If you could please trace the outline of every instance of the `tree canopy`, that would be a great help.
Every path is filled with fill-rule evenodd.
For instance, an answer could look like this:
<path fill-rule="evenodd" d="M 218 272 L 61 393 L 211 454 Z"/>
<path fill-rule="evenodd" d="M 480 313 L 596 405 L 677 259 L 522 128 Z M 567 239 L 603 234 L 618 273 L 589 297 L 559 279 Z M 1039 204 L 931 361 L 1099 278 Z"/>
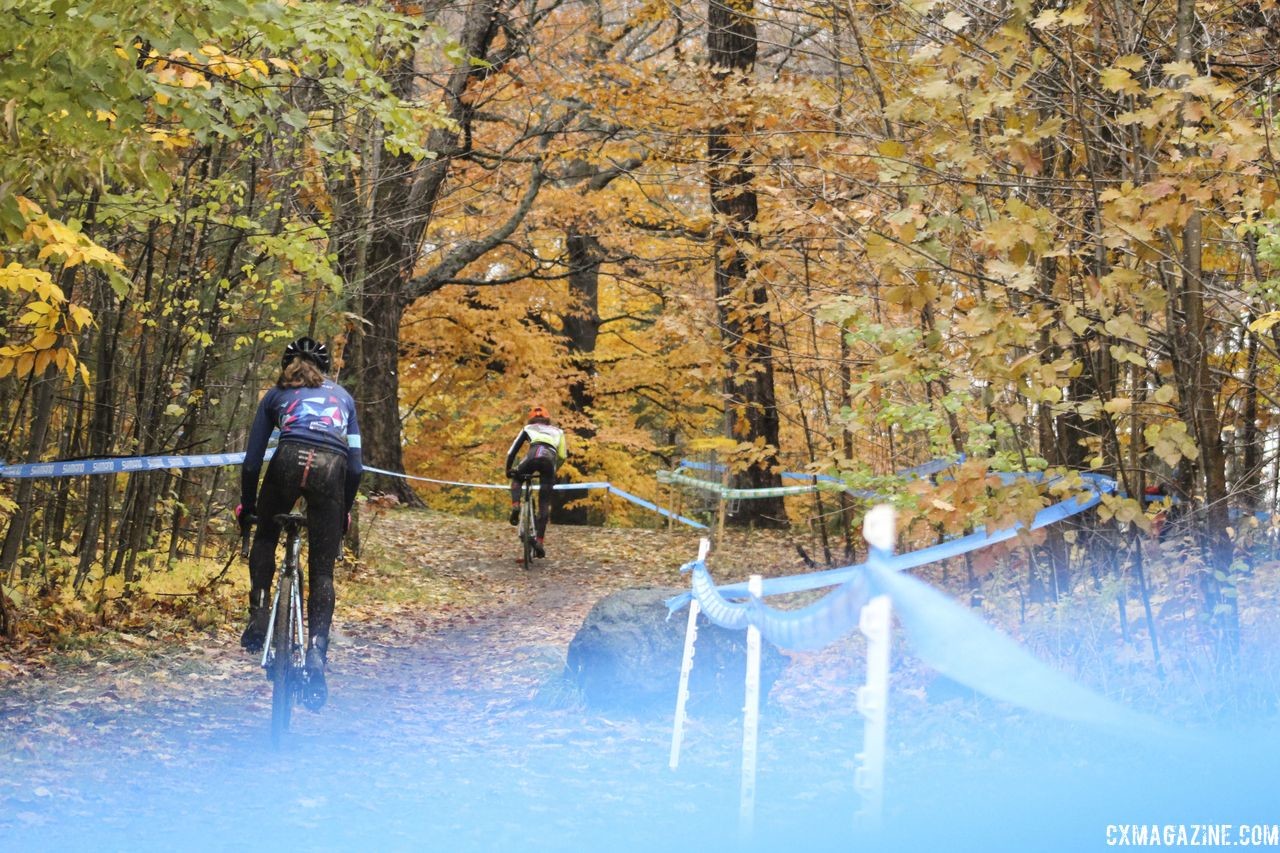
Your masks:
<path fill-rule="evenodd" d="M 1274 43 L 1280 23 L 1272 3 L 938 3 L 931 0 L 803 4 L 512 2 L 356 4 L 283 0 L 209 0 L 168 4 L 27 0 L 1 4 L 14 21 L 0 36 L 4 155 L 0 160 L 0 399 L 7 461 L 236 449 L 283 340 L 306 331 L 331 340 L 366 421 L 374 463 L 437 479 L 493 481 L 523 411 L 540 402 L 571 432 L 571 473 L 654 496 L 654 471 L 712 445 L 742 486 L 776 485 L 780 470 L 827 474 L 896 495 L 915 519 L 904 536 L 920 540 L 1018 521 L 1082 485 L 1072 472 L 1099 471 L 1118 479 L 1086 544 L 1063 529 L 1024 541 L 1028 590 L 1039 597 L 1067 588 L 1102 553 L 1115 573 L 1137 566 L 1154 519 L 1175 512 L 1192 547 L 1187 571 L 1214 634 L 1229 647 L 1237 625 L 1235 587 L 1276 503 L 1280 348 Z M 0 483 L 4 576 L 40 571 L 79 586 L 94 571 L 126 573 L 203 544 L 233 479 L 218 471 Z M 741 523 L 810 525 L 847 539 L 859 507 L 847 498 L 739 507 Z M 453 508 L 488 506 L 483 495 L 379 481 L 378 487 Z M 952 477 L 933 484 L 896 481 L 893 472 L 936 457 L 964 458 Z M 1055 494 L 994 472 L 1060 473 Z"/>

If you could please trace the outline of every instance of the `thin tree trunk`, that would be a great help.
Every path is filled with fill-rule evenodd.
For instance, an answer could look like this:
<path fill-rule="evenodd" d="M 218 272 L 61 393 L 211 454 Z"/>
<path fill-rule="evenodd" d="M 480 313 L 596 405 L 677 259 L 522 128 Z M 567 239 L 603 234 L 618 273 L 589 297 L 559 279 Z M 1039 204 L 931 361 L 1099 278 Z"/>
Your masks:
<path fill-rule="evenodd" d="M 104 331 L 98 335 L 95 356 L 92 409 L 89 427 L 89 456 L 98 457 L 107 455 L 115 427 L 115 366 L 124 320 L 124 312 L 116 309 L 115 297 L 110 288 L 105 286 L 101 288 L 103 295 L 103 307 L 97 315 Z M 79 558 L 74 587 L 78 595 L 97 555 L 100 526 L 115 480 L 113 475 L 89 476 L 86 504 L 86 513 L 78 546 Z"/>
<path fill-rule="evenodd" d="M 1241 469 L 1237 484 L 1242 498 L 1242 512 L 1252 515 L 1262 504 L 1261 483 L 1264 449 L 1263 434 L 1258 425 L 1259 342 L 1256 334 L 1247 331 L 1247 372 L 1242 392 L 1245 396 L 1241 420 L 1240 440 L 1241 446 Z"/>
<path fill-rule="evenodd" d="M 1180 378 L 1180 392 L 1184 394 L 1193 434 L 1200 454 L 1199 470 L 1204 490 L 1205 516 L 1197 531 L 1206 565 L 1199 577 L 1203 606 L 1214 635 L 1217 663 L 1229 666 L 1238 653 L 1239 625 L 1235 597 L 1225 594 L 1223 578 L 1230 571 L 1234 546 L 1227 532 L 1230 522 L 1221 426 L 1215 406 L 1214 381 L 1211 370 L 1211 333 L 1205 310 L 1205 278 L 1202 267 L 1203 237 L 1202 213 L 1194 209 L 1182 230 L 1180 265 L 1172 307 L 1181 309 L 1181 315 L 1171 326 L 1182 345 L 1173 348 Z M 1177 0 L 1177 59 L 1182 62 L 1193 61 L 1198 28 L 1195 0 Z"/>
<path fill-rule="evenodd" d="M 0 577 L 5 577 L 11 583 L 35 508 L 34 491 L 37 480 L 33 478 L 24 478 L 19 481 L 12 500 L 18 506 L 12 514 L 0 554 Z M 28 448 L 24 461 L 28 463 L 38 462 L 43 451 L 53 412 L 56 386 L 61 380 L 61 373 L 51 364 L 37 384 L 34 418 L 28 441 Z"/>
<path fill-rule="evenodd" d="M 839 364 L 840 400 L 842 412 L 850 410 L 852 405 L 851 387 L 852 385 L 851 354 L 844 327 L 839 328 Z M 854 536 L 853 527 L 854 505 L 852 497 L 845 489 L 840 494 L 841 527 L 844 541 L 844 555 L 846 560 L 852 560 L 856 554 L 854 542 L 858 539 Z M 841 456 L 846 467 L 851 469 L 854 460 L 853 443 L 853 436 L 846 419 L 841 428 Z"/>

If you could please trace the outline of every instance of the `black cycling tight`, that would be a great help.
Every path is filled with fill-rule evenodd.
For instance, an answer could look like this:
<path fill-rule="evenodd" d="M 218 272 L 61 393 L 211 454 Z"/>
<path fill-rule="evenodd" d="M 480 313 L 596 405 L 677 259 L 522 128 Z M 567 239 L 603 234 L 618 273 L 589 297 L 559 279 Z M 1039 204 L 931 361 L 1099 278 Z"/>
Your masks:
<path fill-rule="evenodd" d="M 276 552 L 281 529 L 274 519 L 275 515 L 289 512 L 301 496 L 306 499 L 308 547 L 308 589 L 307 604 L 308 622 L 312 639 L 328 636 L 335 600 L 333 576 L 344 527 L 344 486 L 346 470 L 346 455 L 304 443 L 286 441 L 280 443 L 267 469 L 257 502 L 258 524 L 250 556 L 251 602 L 268 601 L 276 566 Z"/>
<path fill-rule="evenodd" d="M 521 462 L 515 470 L 516 477 L 511 486 L 512 503 L 518 502 L 520 498 L 520 480 L 531 476 L 536 473 L 539 477 L 536 524 L 536 534 L 539 540 L 544 538 L 550 515 L 552 491 L 556 483 L 555 455 L 553 450 L 551 455 L 532 453 Z"/>

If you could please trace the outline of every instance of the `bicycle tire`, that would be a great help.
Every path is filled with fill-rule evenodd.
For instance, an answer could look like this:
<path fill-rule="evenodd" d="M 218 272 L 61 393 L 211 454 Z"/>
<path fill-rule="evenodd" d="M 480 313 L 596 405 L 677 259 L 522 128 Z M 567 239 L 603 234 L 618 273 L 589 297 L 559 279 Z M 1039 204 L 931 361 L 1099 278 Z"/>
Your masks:
<path fill-rule="evenodd" d="M 520 535 L 521 561 L 526 570 L 534 559 L 534 502 L 532 502 L 532 495 L 534 488 L 529 480 L 525 480 L 524 486 L 521 490 L 520 497 L 520 524 L 516 529 Z"/>
<path fill-rule="evenodd" d="M 272 723 L 271 734 L 273 746 L 278 748 L 289 727 L 293 700 L 291 677 L 293 650 L 293 634 L 296 627 L 292 624 L 293 578 L 283 573 L 279 579 L 275 619 L 273 628 L 272 697 Z"/>
<path fill-rule="evenodd" d="M 523 488 L 520 522 L 519 528 L 522 545 L 523 565 L 527 569 L 531 566 L 533 555 L 534 531 L 534 523 L 532 507 L 532 487 L 530 482 L 526 481 Z"/>

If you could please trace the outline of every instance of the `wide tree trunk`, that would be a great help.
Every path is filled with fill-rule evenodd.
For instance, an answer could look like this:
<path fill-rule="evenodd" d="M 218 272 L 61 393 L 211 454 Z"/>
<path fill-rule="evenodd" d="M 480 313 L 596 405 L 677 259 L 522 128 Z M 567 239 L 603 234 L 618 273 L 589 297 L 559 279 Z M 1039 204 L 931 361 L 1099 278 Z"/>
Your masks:
<path fill-rule="evenodd" d="M 593 420 L 595 363 L 595 351 L 601 320 L 599 313 L 599 281 L 603 250 L 596 236 L 572 229 L 565 235 L 568 261 L 568 283 L 572 307 L 563 318 L 563 335 L 572 363 L 579 373 L 569 386 L 569 404 L 572 415 L 568 429 L 575 466 L 587 480 L 593 480 L 591 446 L 597 431 Z M 586 524 L 590 515 L 582 502 L 566 509 L 565 504 L 582 494 L 564 491 L 556 493 L 557 499 L 553 506 L 553 522 L 559 524 Z"/>
<path fill-rule="evenodd" d="M 401 301 L 399 272 L 406 262 L 406 250 L 386 240 L 374 245 L 370 255 L 370 268 L 375 271 L 365 278 L 361 313 L 368 326 L 361 340 L 360 371 L 355 386 L 362 438 L 363 454 L 367 465 L 393 472 L 404 472 L 399 394 L 400 326 L 404 308 Z M 371 473 L 366 481 L 377 491 L 395 494 L 401 502 L 413 506 L 423 506 L 422 501 L 405 479 Z"/>
<path fill-rule="evenodd" d="M 413 280 L 423 236 L 431 220 L 452 160 L 466 152 L 473 110 L 467 99 L 467 88 L 482 73 L 497 29 L 497 7 L 494 0 L 483 0 L 469 7 L 459 45 L 474 62 L 461 62 L 447 81 L 445 97 L 453 127 L 433 129 L 425 146 L 437 156 L 431 161 L 415 161 L 409 154 L 392 155 L 382 152 L 365 183 L 377 187 L 367 218 L 357 204 L 351 211 L 359 227 L 368 227 L 368 242 L 354 241 L 340 247 L 340 267 L 345 271 L 358 270 L 363 273 L 361 280 L 348 282 L 351 291 L 357 295 L 364 327 L 351 383 L 359 413 L 365 459 L 370 466 L 403 473 L 402 429 L 399 397 L 400 327 L 404 311 L 416 299 L 426 295 L 433 289 Z M 422 501 L 405 479 L 375 475 L 369 480 L 376 489 L 396 494 L 403 504 L 422 506 Z M 391 76 L 394 90 L 400 97 L 411 98 L 416 77 L 413 58 L 407 58 Z M 361 258 L 341 257 L 342 251 L 362 253 Z"/>
<path fill-rule="evenodd" d="M 496 0 L 481 0 L 469 6 L 457 44 L 467 59 L 455 65 L 441 92 L 449 123 L 430 130 L 425 146 L 433 158 L 421 161 L 382 150 L 365 158 L 364 186 L 375 187 L 371 204 L 350 203 L 352 186 L 346 188 L 343 207 L 354 221 L 337 231 L 361 235 L 338 245 L 339 263 L 363 320 L 360 339 L 354 343 L 354 366 L 347 369 L 359 408 L 366 458 L 371 466 L 403 472 L 401 412 L 399 405 L 400 326 L 406 308 L 452 282 L 465 267 L 502 245 L 529 213 L 545 178 L 540 161 L 533 157 L 527 190 L 508 218 L 481 237 L 462 241 L 448 251 L 433 255 L 428 269 L 421 270 L 423 238 L 431 222 L 453 163 L 471 155 L 476 109 L 472 86 L 498 70 L 522 51 L 526 38 L 512 28 L 515 19 L 530 28 L 539 17 L 510 16 Z M 408 99 L 414 97 L 418 74 L 411 57 L 388 75 L 396 95 Z M 396 494 L 405 503 L 421 506 L 421 501 L 406 480 L 373 477 L 374 486 Z M 505 41 L 495 49 L 498 33 L 505 32 Z"/>
<path fill-rule="evenodd" d="M 727 361 L 725 383 L 726 433 L 741 443 L 763 443 L 761 455 L 735 477 L 738 487 L 757 489 L 781 486 L 778 461 L 779 425 L 771 350 L 771 323 L 767 290 L 750 276 L 758 210 L 757 194 L 751 188 L 750 153 L 733 147 L 731 127 L 719 127 L 709 133 L 708 146 L 710 201 L 717 227 L 713 236 L 715 292 Z M 708 61 L 719 79 L 747 79 L 754 67 L 757 45 L 752 2 L 730 4 L 713 0 L 708 4 Z M 788 524 L 781 496 L 744 501 L 732 523 L 751 526 L 784 527 Z"/>
<path fill-rule="evenodd" d="M 602 260 L 602 250 L 599 242 L 595 236 L 571 230 L 566 236 L 569 269 L 568 283 L 572 307 L 563 319 L 563 333 L 573 365 L 581 372 L 569 387 L 571 409 L 582 421 L 581 425 L 573 427 L 571 431 L 581 442 L 588 442 L 594 438 L 596 431 L 591 419 L 591 408 L 594 403 L 592 380 L 595 374 L 595 349 L 601 321 L 598 308 L 600 267 Z"/>

